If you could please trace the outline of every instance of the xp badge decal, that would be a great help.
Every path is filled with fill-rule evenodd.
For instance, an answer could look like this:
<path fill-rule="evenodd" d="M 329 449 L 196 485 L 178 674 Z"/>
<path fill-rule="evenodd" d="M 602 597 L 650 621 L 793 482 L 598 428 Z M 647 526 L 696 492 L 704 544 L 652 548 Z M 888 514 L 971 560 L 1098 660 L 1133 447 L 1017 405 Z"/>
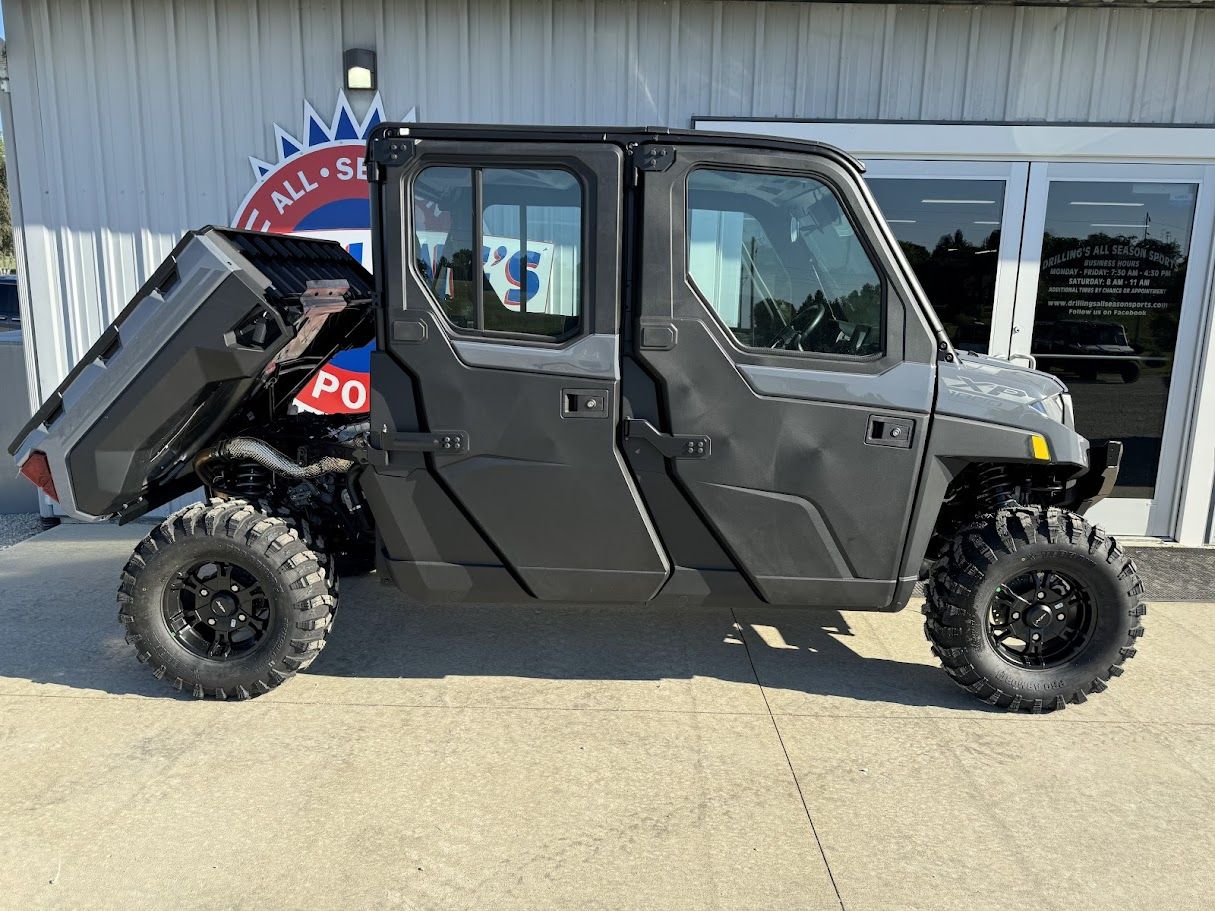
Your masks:
<path fill-rule="evenodd" d="M 303 124 L 299 139 L 276 124 L 274 125 L 277 164 L 250 157 L 256 181 L 234 215 L 233 226 L 249 230 L 299 234 L 337 241 L 367 268 L 371 268 L 369 195 L 363 159 L 367 134 L 384 119 L 383 104 L 378 92 L 363 119 L 356 118 L 345 95 L 340 93 L 332 119 L 326 122 L 306 100 L 303 104 Z M 325 413 L 358 413 L 368 410 L 369 396 L 369 347 L 341 353 L 319 370 L 295 401 L 301 409 Z M 414 109 L 400 119 L 411 123 L 417 118 Z"/>

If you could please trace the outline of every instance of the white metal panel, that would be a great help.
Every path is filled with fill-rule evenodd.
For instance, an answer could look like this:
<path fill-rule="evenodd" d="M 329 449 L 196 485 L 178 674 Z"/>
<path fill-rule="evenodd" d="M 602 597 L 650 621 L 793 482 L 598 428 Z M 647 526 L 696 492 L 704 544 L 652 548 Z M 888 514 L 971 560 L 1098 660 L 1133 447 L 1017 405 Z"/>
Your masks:
<path fill-rule="evenodd" d="M 1215 156 L 1215 128 L 1207 126 L 1157 126 L 1002 124 L 978 124 L 772 121 L 697 119 L 698 128 L 741 133 L 755 133 L 799 139 L 813 139 L 844 148 L 863 159 L 870 157 L 921 159 L 992 159 L 997 160 L 1065 158 L 1098 161 L 1210 162 Z"/>
<path fill-rule="evenodd" d="M 228 220 L 250 186 L 249 154 L 273 158 L 273 123 L 296 126 L 302 97 L 327 114 L 339 88 L 343 48 L 368 45 L 378 51 L 380 87 L 390 116 L 417 106 L 421 117 L 434 120 L 689 124 L 693 115 L 819 119 L 939 119 L 1193 123 L 1215 118 L 1215 13 L 1206 9 L 1101 9 L 947 5 L 706 2 L 692 0 L 6 0 L 14 134 L 24 224 L 17 229 L 33 312 L 30 323 L 40 396 L 61 378 L 185 229 Z"/>
<path fill-rule="evenodd" d="M 953 120 L 963 117 L 962 102 L 966 84 L 966 65 L 969 49 L 969 24 L 973 17 L 971 9 L 963 7 L 950 8 L 933 6 L 928 10 L 928 39 L 930 47 L 926 49 L 918 106 L 896 110 L 894 116 L 900 118 L 914 116 L 920 119 L 938 119 Z M 892 40 L 900 40 L 896 32 Z M 908 114 L 915 109 L 916 115 Z"/>

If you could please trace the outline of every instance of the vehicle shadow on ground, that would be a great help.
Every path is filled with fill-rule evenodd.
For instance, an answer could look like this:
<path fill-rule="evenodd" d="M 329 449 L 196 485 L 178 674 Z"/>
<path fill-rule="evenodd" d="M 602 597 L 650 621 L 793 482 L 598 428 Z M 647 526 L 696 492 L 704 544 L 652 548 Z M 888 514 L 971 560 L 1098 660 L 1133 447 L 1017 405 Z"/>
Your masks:
<path fill-rule="evenodd" d="M 385 694 L 375 681 L 450 680 L 455 677 L 585 681 L 674 681 L 707 678 L 769 688 L 851 700 L 981 711 L 985 708 L 957 689 L 931 661 L 923 640 L 910 647 L 923 649 L 923 663 L 863 655 L 883 654 L 883 637 L 874 638 L 869 627 L 898 632 L 901 652 L 910 654 L 907 618 L 807 609 L 656 608 L 644 605 L 418 605 L 372 576 L 343 580 L 341 604 L 328 645 L 306 674 L 314 679 L 311 694 L 324 698 L 324 678 L 365 678 L 366 699 L 343 687 L 342 697 L 373 703 Z M 172 698 L 177 695 L 137 663 L 118 623 L 112 595 L 121 561 L 77 552 L 59 579 L 47 579 L 44 569 L 6 561 L 0 569 L 0 612 L 5 634 L 0 639 L 0 693 L 23 691 L 22 680 L 114 694 Z M 862 635 L 854 636 L 852 622 L 867 626 Z"/>

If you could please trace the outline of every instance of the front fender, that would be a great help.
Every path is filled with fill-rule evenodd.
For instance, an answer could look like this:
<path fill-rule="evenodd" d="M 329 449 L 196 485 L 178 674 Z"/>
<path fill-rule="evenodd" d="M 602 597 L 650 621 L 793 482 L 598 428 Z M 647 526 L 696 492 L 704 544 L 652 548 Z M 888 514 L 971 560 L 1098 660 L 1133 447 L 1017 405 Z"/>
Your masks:
<path fill-rule="evenodd" d="M 1090 447 L 1088 470 L 1078 478 L 1068 492 L 1068 497 L 1065 504 L 1068 508 L 1082 515 L 1095 504 L 1109 496 L 1117 481 L 1124 447 L 1122 442 L 1111 440 L 1101 446 Z"/>

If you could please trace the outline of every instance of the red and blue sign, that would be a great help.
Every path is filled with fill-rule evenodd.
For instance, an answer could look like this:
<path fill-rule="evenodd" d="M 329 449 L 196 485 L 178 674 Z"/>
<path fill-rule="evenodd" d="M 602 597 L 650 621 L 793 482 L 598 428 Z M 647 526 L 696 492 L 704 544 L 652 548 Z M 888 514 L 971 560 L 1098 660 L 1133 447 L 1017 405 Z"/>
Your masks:
<path fill-rule="evenodd" d="M 344 94 L 340 94 L 333 117 L 326 122 L 305 100 L 303 107 L 303 127 L 299 138 L 275 124 L 277 164 L 250 157 L 256 182 L 234 214 L 233 225 L 250 230 L 307 235 L 338 241 L 367 268 L 371 268 L 369 191 L 363 158 L 367 134 L 384 119 L 382 100 L 377 93 L 364 118 L 356 118 Z M 369 407 L 369 347 L 341 352 L 319 370 L 295 401 L 304 410 L 333 414 L 366 412 Z M 412 110 L 401 119 L 413 122 L 416 113 Z"/>

